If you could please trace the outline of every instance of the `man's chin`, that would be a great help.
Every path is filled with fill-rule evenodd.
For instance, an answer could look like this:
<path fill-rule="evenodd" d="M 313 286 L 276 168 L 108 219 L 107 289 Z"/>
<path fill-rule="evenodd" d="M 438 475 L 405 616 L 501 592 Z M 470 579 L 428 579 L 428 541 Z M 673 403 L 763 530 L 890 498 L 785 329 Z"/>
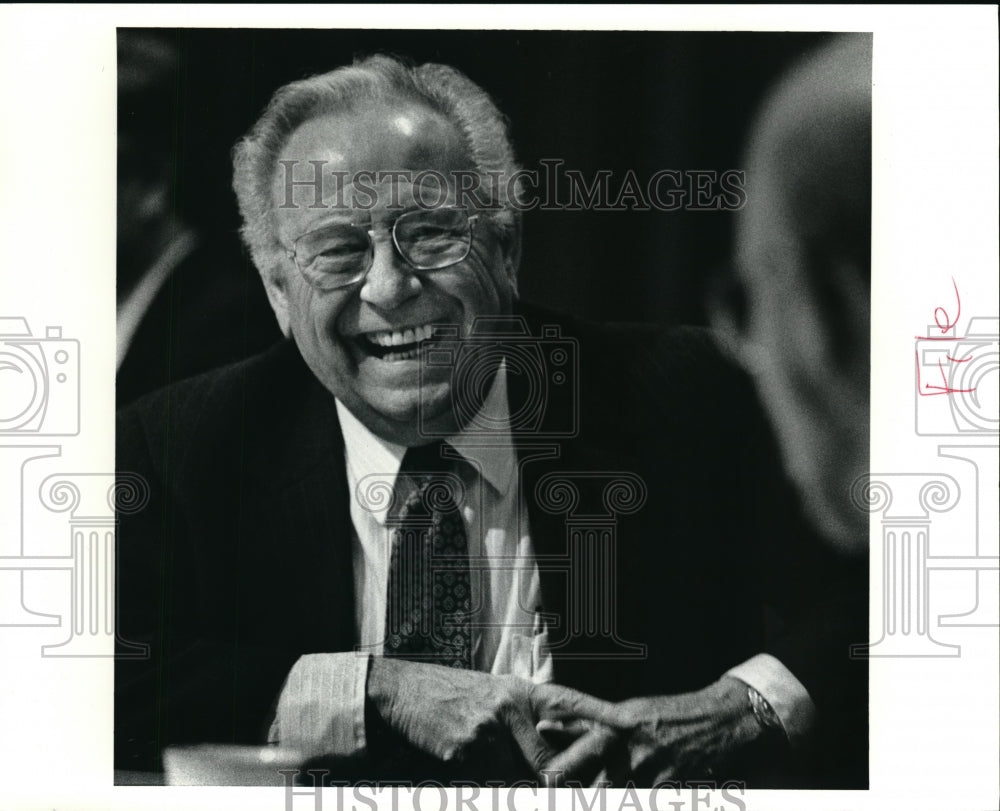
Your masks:
<path fill-rule="evenodd" d="M 373 432 L 388 441 L 409 446 L 424 444 L 435 439 L 451 436 L 458 430 L 456 421 L 451 408 L 450 391 L 446 384 L 419 389 L 387 390 L 371 392 L 360 407 L 352 410 Z"/>

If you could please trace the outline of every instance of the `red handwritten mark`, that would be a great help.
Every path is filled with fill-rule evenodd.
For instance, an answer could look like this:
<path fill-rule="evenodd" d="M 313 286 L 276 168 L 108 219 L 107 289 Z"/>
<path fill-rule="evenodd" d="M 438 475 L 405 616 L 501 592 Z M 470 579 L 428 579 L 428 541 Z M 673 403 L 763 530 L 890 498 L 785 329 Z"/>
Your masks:
<path fill-rule="evenodd" d="M 928 383 L 921 384 L 921 378 L 919 354 L 915 349 L 915 357 L 917 370 L 918 388 L 918 394 L 921 396 L 929 396 L 946 395 L 956 393 L 970 393 L 976 390 L 974 387 L 969 389 L 961 389 L 953 388 L 949 386 L 942 362 L 939 359 L 938 364 L 940 372 L 943 386 L 939 386 Z M 971 361 L 971 357 L 960 360 L 959 362 Z"/>
<path fill-rule="evenodd" d="M 935 307 L 934 314 L 935 323 L 943 334 L 948 332 L 954 330 L 960 318 L 961 312 L 961 302 L 957 284 L 952 276 L 953 287 L 955 292 L 957 307 L 957 315 L 952 322 L 943 307 Z M 954 334 L 947 337 L 921 336 L 914 336 L 919 340 L 958 340 Z M 942 317 L 944 321 L 942 324 Z"/>
<path fill-rule="evenodd" d="M 959 319 L 961 314 L 961 303 L 957 284 L 952 276 L 953 287 L 955 292 L 957 304 L 957 313 L 954 321 L 949 321 L 947 313 L 942 307 L 937 307 L 934 312 L 935 318 L 935 322 L 943 334 L 954 329 Z M 940 323 L 942 314 L 945 320 L 944 324 Z"/>
<path fill-rule="evenodd" d="M 950 387 L 944 370 L 943 363 L 939 360 L 938 365 L 943 385 L 939 386 L 928 383 L 921 384 L 921 365 L 918 353 L 915 349 L 915 357 L 917 369 L 918 395 L 923 396 L 949 395 L 955 393 L 970 393 L 975 391 L 975 387 L 968 389 L 958 389 Z M 960 318 L 961 312 L 961 301 L 956 282 L 952 276 L 953 289 L 955 293 L 957 308 L 955 319 L 951 320 L 944 308 L 939 306 L 935 308 L 934 314 L 935 323 L 943 334 L 954 330 Z M 959 339 L 953 334 L 947 337 L 923 336 L 915 336 L 917 340 L 955 341 Z M 955 358 L 946 353 L 946 357 L 950 362 L 961 363 L 968 362 L 972 358 L 971 354 L 965 358 Z"/>

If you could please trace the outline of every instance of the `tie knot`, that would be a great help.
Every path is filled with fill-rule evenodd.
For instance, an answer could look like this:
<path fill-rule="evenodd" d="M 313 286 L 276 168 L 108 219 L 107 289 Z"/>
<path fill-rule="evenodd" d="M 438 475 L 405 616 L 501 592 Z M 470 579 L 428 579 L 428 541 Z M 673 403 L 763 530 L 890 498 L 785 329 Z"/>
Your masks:
<path fill-rule="evenodd" d="M 396 495 L 399 500 L 400 510 L 392 516 L 398 520 L 430 519 L 435 512 L 441 514 L 454 512 L 464 503 L 465 485 L 462 480 L 463 468 L 467 463 L 458 456 L 455 448 L 441 440 L 426 445 L 407 449 L 402 461 L 396 484 Z"/>
<path fill-rule="evenodd" d="M 454 448 L 442 439 L 426 445 L 408 448 L 401 463 L 400 472 L 408 474 L 413 473 L 441 473 L 455 470 L 457 461 Z"/>

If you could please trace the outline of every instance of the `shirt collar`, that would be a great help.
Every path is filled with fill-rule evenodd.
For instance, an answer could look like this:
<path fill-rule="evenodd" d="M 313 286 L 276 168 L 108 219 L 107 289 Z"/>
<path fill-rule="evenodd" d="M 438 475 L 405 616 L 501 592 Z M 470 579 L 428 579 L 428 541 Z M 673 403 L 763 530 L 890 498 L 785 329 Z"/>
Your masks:
<path fill-rule="evenodd" d="M 509 490 L 516 463 L 516 456 L 509 427 L 509 408 L 505 362 L 502 361 L 487 397 L 471 424 L 477 425 L 480 415 L 487 416 L 490 426 L 503 426 L 484 437 L 466 429 L 446 439 L 464 457 L 470 461 L 500 496 Z M 364 479 L 374 476 L 394 487 L 406 450 L 406 446 L 390 442 L 375 435 L 337 399 L 336 406 L 345 445 L 349 485 L 353 492 Z M 384 523 L 387 512 L 383 510 L 371 510 L 380 523 Z"/>

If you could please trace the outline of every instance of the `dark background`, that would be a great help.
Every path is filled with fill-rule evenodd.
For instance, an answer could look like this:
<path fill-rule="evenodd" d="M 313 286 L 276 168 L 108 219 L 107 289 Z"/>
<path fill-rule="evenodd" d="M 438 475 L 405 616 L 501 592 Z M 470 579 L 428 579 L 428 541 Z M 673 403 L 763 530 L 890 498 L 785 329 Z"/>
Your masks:
<path fill-rule="evenodd" d="M 226 263 L 228 272 L 253 273 L 237 237 L 238 217 L 231 187 L 230 150 L 237 139 L 250 128 L 275 89 L 287 82 L 349 62 L 357 55 L 386 52 L 455 65 L 489 92 L 509 119 L 516 155 L 526 168 L 540 168 L 539 159 L 555 157 L 588 178 L 599 168 L 613 171 L 613 189 L 629 168 L 643 181 L 658 169 L 740 169 L 740 150 L 751 116 L 773 79 L 789 64 L 830 36 L 820 33 L 294 30 L 215 29 L 119 29 L 119 57 L 131 45 L 154 37 L 174 53 L 150 84 L 119 94 L 119 125 L 148 145 L 143 160 L 166 163 L 174 212 L 220 246 L 212 261 Z M 704 323 L 703 290 L 708 272 L 728 257 L 732 212 L 579 212 L 538 210 L 526 213 L 521 292 L 526 299 L 595 319 Z M 142 70 L 142 48 L 131 49 L 126 71 Z M 142 171 L 120 163 L 119 172 Z"/>

